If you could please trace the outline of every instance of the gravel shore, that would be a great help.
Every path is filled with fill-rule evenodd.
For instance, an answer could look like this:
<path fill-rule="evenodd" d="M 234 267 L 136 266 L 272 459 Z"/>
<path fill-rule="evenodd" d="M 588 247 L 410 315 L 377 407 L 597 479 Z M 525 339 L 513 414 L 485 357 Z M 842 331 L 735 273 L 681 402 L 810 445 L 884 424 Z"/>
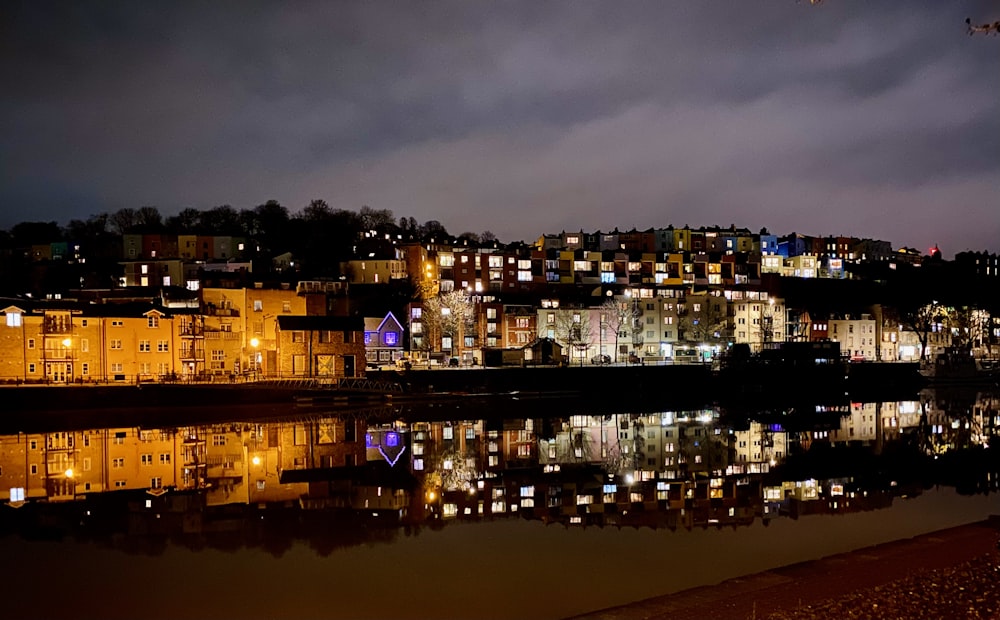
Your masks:
<path fill-rule="evenodd" d="M 995 516 L 985 521 L 891 542 L 725 581 L 719 584 L 692 589 L 581 615 L 576 620 L 762 620 L 793 620 L 822 618 L 853 619 L 1000 619 L 1000 517 Z"/>
<path fill-rule="evenodd" d="M 816 618 L 895 620 L 959 618 L 968 619 L 1000 619 L 1000 554 L 994 552 L 946 569 L 926 571 L 880 586 L 789 610 L 781 610 L 768 614 L 763 620 L 810 620 Z"/>

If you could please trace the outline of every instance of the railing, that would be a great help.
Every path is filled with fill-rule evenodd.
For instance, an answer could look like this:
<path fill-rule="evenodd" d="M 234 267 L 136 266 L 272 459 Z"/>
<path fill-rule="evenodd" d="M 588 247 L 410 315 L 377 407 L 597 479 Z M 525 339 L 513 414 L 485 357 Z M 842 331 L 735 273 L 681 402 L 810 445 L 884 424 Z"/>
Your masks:
<path fill-rule="evenodd" d="M 236 317 L 240 316 L 239 310 L 235 308 L 212 307 L 210 306 L 205 309 L 205 314 L 209 316 L 232 317 Z"/>
<path fill-rule="evenodd" d="M 203 349 L 197 349 L 181 348 L 179 355 L 181 360 L 193 360 L 193 361 L 205 359 L 205 353 Z"/>
<path fill-rule="evenodd" d="M 343 377 L 338 380 L 337 389 L 395 393 L 401 393 L 403 390 L 402 385 L 396 382 L 380 381 L 364 378 Z"/>
<path fill-rule="evenodd" d="M 44 350 L 44 361 L 71 361 L 74 357 L 71 349 L 61 348 L 48 348 Z"/>
<path fill-rule="evenodd" d="M 224 331 L 204 331 L 204 337 L 208 340 L 241 340 L 242 334 L 238 332 Z"/>
<path fill-rule="evenodd" d="M 43 323 L 42 330 L 43 334 L 71 334 L 73 331 L 73 326 L 71 322 L 64 322 L 46 319 Z"/>

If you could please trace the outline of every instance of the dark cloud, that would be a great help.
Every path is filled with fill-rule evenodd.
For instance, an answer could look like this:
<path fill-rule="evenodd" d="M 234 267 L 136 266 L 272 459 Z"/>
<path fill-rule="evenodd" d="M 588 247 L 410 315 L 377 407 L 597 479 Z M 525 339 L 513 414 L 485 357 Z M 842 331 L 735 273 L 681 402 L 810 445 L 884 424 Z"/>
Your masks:
<path fill-rule="evenodd" d="M 317 196 L 345 209 L 369 205 L 444 223 L 453 231 L 491 229 L 504 239 L 527 239 L 549 230 L 729 223 L 782 232 L 876 236 L 904 245 L 999 249 L 1000 107 L 994 83 L 1000 68 L 999 38 L 964 35 L 964 17 L 986 22 L 1000 18 L 996 2 L 937 2 L 877 3 L 829 0 L 817 6 L 791 0 L 767 3 L 625 2 L 246 3 L 8 3 L 0 18 L 0 227 L 31 217 L 63 221 L 125 206 L 158 205 L 164 212 L 227 203 L 243 208 L 275 197 L 295 211 Z"/>

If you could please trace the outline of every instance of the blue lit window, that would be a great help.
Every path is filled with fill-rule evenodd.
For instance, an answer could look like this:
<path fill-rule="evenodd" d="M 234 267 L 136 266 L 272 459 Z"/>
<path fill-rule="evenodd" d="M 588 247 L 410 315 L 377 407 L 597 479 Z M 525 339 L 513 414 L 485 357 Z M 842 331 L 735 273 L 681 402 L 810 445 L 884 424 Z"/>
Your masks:
<path fill-rule="evenodd" d="M 374 444 L 372 435 L 370 433 L 366 433 L 365 439 L 366 443 L 366 448 L 371 448 L 376 444 Z"/>
<path fill-rule="evenodd" d="M 398 333 L 389 331 L 384 334 L 383 338 L 385 345 L 390 346 L 395 346 L 398 341 Z"/>
<path fill-rule="evenodd" d="M 385 445 L 388 447 L 394 447 L 398 446 L 399 441 L 399 437 L 398 433 L 394 432 L 390 432 L 385 435 Z"/>
<path fill-rule="evenodd" d="M 364 344 L 368 345 L 371 344 L 371 339 L 372 333 L 370 332 L 365 332 L 364 337 Z"/>

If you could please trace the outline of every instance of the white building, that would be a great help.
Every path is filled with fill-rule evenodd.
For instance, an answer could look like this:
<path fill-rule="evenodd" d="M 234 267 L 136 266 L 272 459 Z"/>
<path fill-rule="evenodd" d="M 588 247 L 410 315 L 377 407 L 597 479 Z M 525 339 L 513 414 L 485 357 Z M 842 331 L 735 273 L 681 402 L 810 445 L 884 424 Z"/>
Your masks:
<path fill-rule="evenodd" d="M 732 336 L 735 343 L 748 344 L 753 348 L 761 348 L 765 343 L 776 342 L 783 342 L 785 338 L 786 309 L 782 299 L 768 296 L 767 292 L 749 291 L 735 291 L 731 293 L 733 312 Z"/>
<path fill-rule="evenodd" d="M 869 315 L 862 315 L 861 319 L 832 319 L 828 321 L 828 339 L 841 343 L 841 352 L 854 361 L 874 361 L 878 359 L 877 352 L 878 342 L 876 334 L 876 321 Z"/>

